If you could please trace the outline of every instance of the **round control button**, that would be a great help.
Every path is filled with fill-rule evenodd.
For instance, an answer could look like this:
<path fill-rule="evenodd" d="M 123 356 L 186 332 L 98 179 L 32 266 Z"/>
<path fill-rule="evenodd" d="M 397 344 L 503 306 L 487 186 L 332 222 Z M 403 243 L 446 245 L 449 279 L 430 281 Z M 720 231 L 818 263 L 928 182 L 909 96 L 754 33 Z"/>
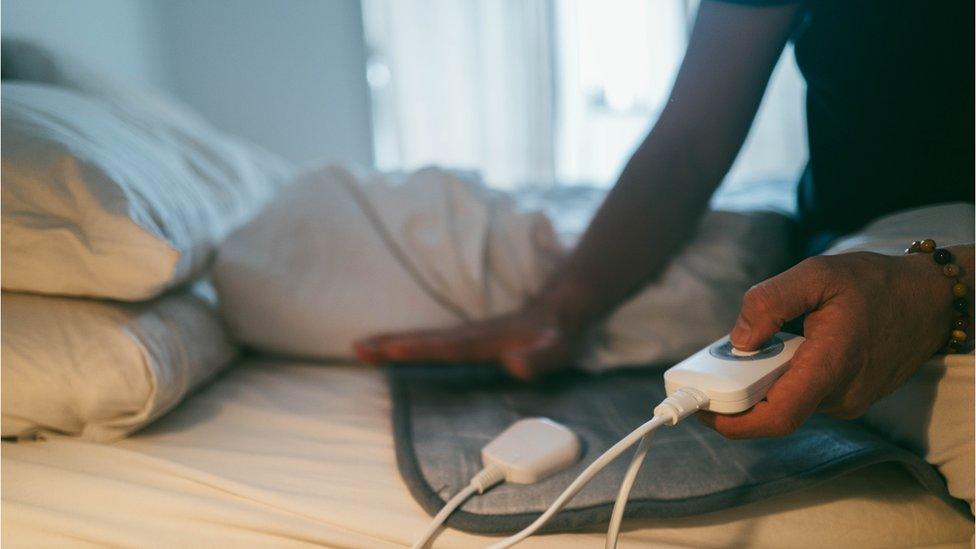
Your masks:
<path fill-rule="evenodd" d="M 755 351 L 745 351 L 734 348 L 729 340 L 716 344 L 709 348 L 709 353 L 714 357 L 725 360 L 742 361 L 749 361 L 767 359 L 775 356 L 784 350 L 784 343 L 779 337 L 774 336 Z"/>
<path fill-rule="evenodd" d="M 751 351 L 741 350 L 732 346 L 731 354 L 738 357 L 745 357 L 752 356 L 762 351 L 759 350 Z"/>

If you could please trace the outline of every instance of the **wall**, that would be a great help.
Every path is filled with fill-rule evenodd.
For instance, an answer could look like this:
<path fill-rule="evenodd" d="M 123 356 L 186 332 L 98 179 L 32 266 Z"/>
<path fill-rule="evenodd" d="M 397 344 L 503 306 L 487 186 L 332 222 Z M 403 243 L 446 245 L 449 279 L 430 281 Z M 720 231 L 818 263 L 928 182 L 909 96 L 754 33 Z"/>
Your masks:
<path fill-rule="evenodd" d="M 53 49 L 68 52 L 90 66 L 116 77 L 160 88 L 192 106 L 219 127 L 254 141 L 297 162 L 338 161 L 372 164 L 368 89 L 365 78 L 365 52 L 360 1 L 350 0 L 2 0 L 2 36 L 27 38 Z"/>
<path fill-rule="evenodd" d="M 349 0 L 295 0 L 281 1 L 253 0 L 169 0 L 164 3 L 164 15 L 172 50 L 175 92 L 192 106 L 207 114 L 218 126 L 248 138 L 302 163 L 314 160 L 341 160 L 372 164 L 368 89 L 365 77 L 365 50 L 360 2 Z"/>
<path fill-rule="evenodd" d="M 72 56 L 93 68 L 117 78 L 165 88 L 171 84 L 167 47 L 159 23 L 159 3 L 155 0 L 3 0 L 0 9 L 3 38 L 27 38 L 52 50 L 69 52 Z"/>

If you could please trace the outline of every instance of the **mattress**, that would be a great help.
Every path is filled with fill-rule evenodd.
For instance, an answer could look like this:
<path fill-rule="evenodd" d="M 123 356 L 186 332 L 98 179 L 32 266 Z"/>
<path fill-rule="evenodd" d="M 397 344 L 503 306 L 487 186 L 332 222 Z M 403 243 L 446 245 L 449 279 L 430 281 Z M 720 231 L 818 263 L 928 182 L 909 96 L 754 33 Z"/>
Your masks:
<path fill-rule="evenodd" d="M 382 372 L 369 367 L 251 358 L 242 361 L 164 418 L 130 438 L 111 444 L 96 444 L 60 436 L 32 442 L 2 442 L 2 519 L 0 540 L 6 547 L 106 545 L 123 546 L 186 547 L 239 545 L 255 547 L 317 545 L 336 547 L 406 547 L 424 530 L 429 518 L 410 495 L 397 473 L 390 419 L 390 401 Z M 969 546 L 974 524 L 925 490 L 899 467 L 881 464 L 811 488 L 715 513 L 678 519 L 627 521 L 620 546 L 685 547 L 827 547 Z M 533 537 L 523 547 L 600 547 L 605 533 L 595 530 Z M 495 539 L 448 530 L 437 539 L 434 547 L 481 547 Z"/>

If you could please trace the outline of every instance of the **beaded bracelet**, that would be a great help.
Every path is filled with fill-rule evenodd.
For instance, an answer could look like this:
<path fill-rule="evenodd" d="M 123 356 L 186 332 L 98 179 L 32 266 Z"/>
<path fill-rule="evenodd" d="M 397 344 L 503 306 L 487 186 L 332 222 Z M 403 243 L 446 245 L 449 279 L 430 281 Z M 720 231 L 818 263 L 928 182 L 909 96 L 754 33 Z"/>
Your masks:
<path fill-rule="evenodd" d="M 965 297 L 968 291 L 966 286 L 959 277 L 961 270 L 959 266 L 953 262 L 953 255 L 946 249 L 937 247 L 935 241 L 931 239 L 927 239 L 920 241 L 914 241 L 905 251 L 906 255 L 918 252 L 932 254 L 933 259 L 941 268 L 944 275 L 954 281 L 952 291 L 954 298 L 952 307 L 960 316 L 954 320 L 950 337 L 942 351 L 947 354 L 958 352 L 960 346 L 964 344 L 968 338 L 967 330 L 969 326 L 968 311 L 968 303 Z"/>

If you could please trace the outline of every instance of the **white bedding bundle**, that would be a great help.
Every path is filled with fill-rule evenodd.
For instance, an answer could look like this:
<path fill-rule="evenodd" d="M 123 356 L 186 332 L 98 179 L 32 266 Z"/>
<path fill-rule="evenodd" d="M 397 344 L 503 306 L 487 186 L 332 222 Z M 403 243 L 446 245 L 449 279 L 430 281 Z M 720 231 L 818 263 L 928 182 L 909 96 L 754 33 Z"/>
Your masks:
<path fill-rule="evenodd" d="M 410 174 L 386 175 L 331 166 L 305 173 L 280 193 L 279 197 L 251 222 L 234 233 L 221 247 L 214 268 L 214 279 L 226 319 L 234 334 L 251 346 L 280 353 L 325 358 L 350 358 L 352 341 L 380 330 L 398 330 L 429 326 L 448 326 L 513 310 L 533 294 L 561 257 L 562 251 L 547 219 L 539 214 L 518 212 L 507 195 L 486 189 L 471 177 L 430 167 Z"/>
<path fill-rule="evenodd" d="M 566 254 L 547 219 L 541 212 L 522 211 L 510 195 L 488 189 L 471 175 L 431 168 L 407 174 L 384 174 L 332 166 L 305 172 L 255 219 L 232 234 L 220 248 L 213 274 L 225 319 L 237 338 L 254 347 L 279 353 L 329 359 L 350 359 L 354 340 L 380 332 L 448 326 L 514 311 L 538 290 Z M 697 236 L 656 281 L 618 310 L 595 336 L 584 366 L 593 369 L 679 359 L 725 333 L 734 320 L 741 295 L 752 284 L 773 274 L 787 262 L 788 219 L 778 214 L 711 211 L 701 223 Z"/>

